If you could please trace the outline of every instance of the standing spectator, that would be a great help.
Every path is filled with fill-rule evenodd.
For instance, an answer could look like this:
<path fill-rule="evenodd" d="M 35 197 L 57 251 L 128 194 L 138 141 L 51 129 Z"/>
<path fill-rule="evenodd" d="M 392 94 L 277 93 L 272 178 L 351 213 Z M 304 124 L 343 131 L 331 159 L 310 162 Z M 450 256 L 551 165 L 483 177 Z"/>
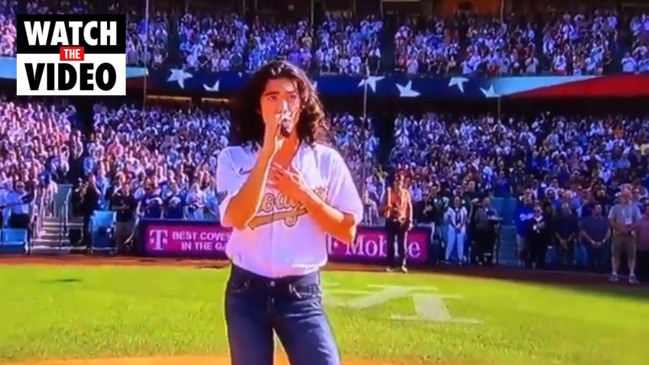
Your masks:
<path fill-rule="evenodd" d="M 143 218 L 148 219 L 158 219 L 162 218 L 163 214 L 163 203 L 160 197 L 156 187 L 153 182 L 149 182 L 145 183 L 143 196 L 141 198 L 139 204 L 138 211 Z"/>
<path fill-rule="evenodd" d="M 628 51 L 621 60 L 622 72 L 627 73 L 636 73 L 638 70 L 638 63 L 634 57 L 631 57 L 631 55 Z"/>
<path fill-rule="evenodd" d="M 99 204 L 101 196 L 101 192 L 96 182 L 94 174 L 89 174 L 87 180 L 83 185 L 80 192 L 80 202 L 81 212 L 83 216 L 83 242 L 87 249 L 90 251 L 92 244 L 91 220 L 94 214 L 95 210 L 99 209 Z"/>
<path fill-rule="evenodd" d="M 636 226 L 634 227 L 636 236 L 637 252 L 637 275 L 640 282 L 649 283 L 649 203 L 644 208 L 644 213 L 641 219 L 637 221 Z"/>
<path fill-rule="evenodd" d="M 29 194 L 26 190 L 24 181 L 19 180 L 15 184 L 15 189 L 6 196 L 6 203 L 10 213 L 9 220 L 9 227 L 16 229 L 24 229 L 29 231 L 31 220 L 31 208 L 30 204 L 32 195 Z"/>
<path fill-rule="evenodd" d="M 614 282 L 619 281 L 618 273 L 622 252 L 626 254 L 629 272 L 628 283 L 638 283 L 635 273 L 636 263 L 636 251 L 634 231 L 632 229 L 634 225 L 641 217 L 641 215 L 637 205 L 631 203 L 631 193 L 627 188 L 620 193 L 620 202 L 612 207 L 608 216 L 610 222 L 613 229 L 612 242 L 612 270 L 610 280 Z"/>
<path fill-rule="evenodd" d="M 604 272 L 607 265 L 608 249 L 608 243 L 611 235 L 609 222 L 603 215 L 603 210 L 601 204 L 594 204 L 592 210 L 592 215 L 585 217 L 581 219 L 580 232 L 581 242 L 579 250 L 584 250 L 588 269 L 597 272 Z"/>
<path fill-rule="evenodd" d="M 569 202 L 562 203 L 560 211 L 555 215 L 553 225 L 555 248 L 559 265 L 566 267 L 571 266 L 574 262 L 574 258 L 576 238 L 578 237 L 578 221 L 576 216 L 573 211 Z"/>
<path fill-rule="evenodd" d="M 446 220 L 449 225 L 448 230 L 448 239 L 446 244 L 445 261 L 450 262 L 454 250 L 456 251 L 458 264 L 462 264 L 465 260 L 464 253 L 464 249 L 466 238 L 466 231 L 469 214 L 465 206 L 462 205 L 461 197 L 459 195 L 454 197 L 452 206 L 449 207 L 446 212 Z"/>
<path fill-rule="evenodd" d="M 128 241 L 134 234 L 135 214 L 137 207 L 137 201 L 131 193 L 129 184 L 118 183 L 115 187 L 115 190 L 110 199 L 110 209 L 116 212 L 114 238 L 115 236 L 116 253 L 125 253 Z"/>
<path fill-rule="evenodd" d="M 494 214 L 489 197 L 484 197 L 481 202 L 481 207 L 476 208 L 474 237 L 476 253 L 471 256 L 475 256 L 479 264 L 484 264 L 491 265 L 493 262 L 493 257 L 495 242 L 495 232 L 494 225 L 491 220 L 495 214 Z"/>
<path fill-rule="evenodd" d="M 363 224 L 373 226 L 377 224 L 379 215 L 377 203 L 375 200 L 371 199 L 368 191 L 364 190 L 362 197 L 362 199 L 364 206 Z"/>
<path fill-rule="evenodd" d="M 168 219 L 183 219 L 185 216 L 185 199 L 184 195 L 180 192 L 178 187 L 175 181 L 169 188 L 168 193 L 164 196 L 165 208 L 165 213 L 164 217 Z"/>
<path fill-rule="evenodd" d="M 550 217 L 543 210 L 540 204 L 534 204 L 533 219 L 527 220 L 528 228 L 527 241 L 529 256 L 529 260 L 533 269 L 545 269 L 545 258 L 548 245 L 552 238 Z"/>
<path fill-rule="evenodd" d="M 445 213 L 443 199 L 438 196 L 438 187 L 434 185 L 430 187 L 430 191 L 428 196 L 424 202 L 422 216 L 420 221 L 421 225 L 430 229 L 430 242 L 433 243 L 436 231 L 443 221 L 443 217 Z"/>
<path fill-rule="evenodd" d="M 528 190 L 522 200 L 519 204 L 515 213 L 514 220 L 516 231 L 516 237 L 517 255 L 520 267 L 527 266 L 532 262 L 529 259 L 529 246 L 528 237 L 529 231 L 528 227 L 529 223 L 528 221 L 534 218 L 534 205 L 532 201 L 532 192 Z"/>

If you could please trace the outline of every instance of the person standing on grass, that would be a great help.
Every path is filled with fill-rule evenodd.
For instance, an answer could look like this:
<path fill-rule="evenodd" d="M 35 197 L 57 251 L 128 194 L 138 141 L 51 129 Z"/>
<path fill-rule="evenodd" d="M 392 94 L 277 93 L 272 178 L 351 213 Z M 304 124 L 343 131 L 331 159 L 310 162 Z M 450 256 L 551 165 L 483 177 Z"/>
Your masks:
<path fill-rule="evenodd" d="M 283 345 L 291 365 L 341 365 L 339 351 L 326 315 L 323 309 L 320 270 L 327 262 L 327 235 L 345 243 L 353 242 L 357 225 L 362 221 L 363 205 L 348 168 L 340 154 L 324 144 L 327 128 L 322 105 L 305 73 L 287 62 L 273 61 L 256 72 L 233 104 L 232 145 L 219 153 L 216 171 L 221 225 L 233 229 L 225 252 L 232 263 L 230 276 L 225 289 L 225 317 L 232 365 L 272 365 L 274 357 L 274 332 Z"/>
<path fill-rule="evenodd" d="M 413 228 L 413 206 L 410 191 L 405 186 L 404 176 L 401 172 L 395 175 L 392 187 L 387 189 L 386 198 L 385 217 L 386 215 L 385 229 L 387 245 L 387 266 L 386 271 L 391 272 L 398 266 L 402 272 L 407 273 L 407 238 L 408 232 Z"/>
<path fill-rule="evenodd" d="M 641 213 L 637 205 L 631 202 L 631 193 L 627 188 L 620 193 L 619 199 L 619 203 L 610 208 L 608 218 L 613 229 L 612 238 L 612 244 L 611 248 L 612 252 L 612 271 L 609 279 L 614 282 L 619 281 L 618 273 L 622 252 L 626 254 L 629 271 L 629 275 L 628 279 L 629 283 L 639 283 L 635 274 L 636 262 L 636 253 L 635 232 L 633 229 L 635 225 L 641 217 Z"/>

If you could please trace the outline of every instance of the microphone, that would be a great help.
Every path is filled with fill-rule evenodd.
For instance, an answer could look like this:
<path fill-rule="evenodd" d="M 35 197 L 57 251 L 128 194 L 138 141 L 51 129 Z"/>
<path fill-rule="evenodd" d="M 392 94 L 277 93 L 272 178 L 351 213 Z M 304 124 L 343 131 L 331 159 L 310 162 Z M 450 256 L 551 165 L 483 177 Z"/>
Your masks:
<path fill-rule="evenodd" d="M 291 133 L 292 116 L 290 110 L 286 109 L 277 114 L 278 121 L 280 125 L 280 135 L 285 138 L 289 137 Z"/>

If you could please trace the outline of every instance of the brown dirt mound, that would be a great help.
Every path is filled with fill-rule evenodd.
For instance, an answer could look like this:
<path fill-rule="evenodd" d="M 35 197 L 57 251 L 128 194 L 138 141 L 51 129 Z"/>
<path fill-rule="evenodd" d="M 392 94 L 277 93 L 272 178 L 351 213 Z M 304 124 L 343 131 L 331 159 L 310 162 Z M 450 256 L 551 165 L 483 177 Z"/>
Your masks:
<path fill-rule="evenodd" d="M 227 357 L 209 357 L 187 356 L 182 356 L 178 357 L 162 357 L 140 358 L 125 358 L 103 359 L 79 360 L 58 360 L 33 362 L 14 364 L 15 365 L 189 365 L 230 365 L 230 359 Z M 397 365 L 389 363 L 367 360 L 344 361 L 344 365 Z M 286 359 L 278 356 L 275 363 L 277 365 L 288 365 Z"/>

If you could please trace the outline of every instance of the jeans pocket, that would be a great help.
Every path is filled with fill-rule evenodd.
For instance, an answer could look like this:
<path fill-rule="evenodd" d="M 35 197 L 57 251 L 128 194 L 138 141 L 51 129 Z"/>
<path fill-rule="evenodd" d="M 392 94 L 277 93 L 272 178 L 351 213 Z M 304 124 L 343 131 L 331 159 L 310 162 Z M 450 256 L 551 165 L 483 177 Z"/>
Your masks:
<path fill-rule="evenodd" d="M 319 284 L 313 283 L 314 284 L 300 285 L 289 285 L 289 294 L 291 299 L 296 300 L 321 299 L 322 295 L 322 290 Z"/>
<path fill-rule="evenodd" d="M 244 294 L 250 290 L 250 280 L 246 279 L 242 280 L 234 280 L 230 279 L 227 284 L 226 290 L 227 294 L 232 295 Z"/>

